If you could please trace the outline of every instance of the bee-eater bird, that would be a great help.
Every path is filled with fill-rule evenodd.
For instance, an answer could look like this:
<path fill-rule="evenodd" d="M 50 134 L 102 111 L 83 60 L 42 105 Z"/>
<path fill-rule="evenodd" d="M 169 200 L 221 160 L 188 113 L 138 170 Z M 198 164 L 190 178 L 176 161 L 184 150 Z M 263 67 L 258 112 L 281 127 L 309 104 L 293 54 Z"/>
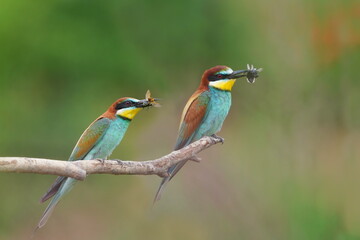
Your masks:
<path fill-rule="evenodd" d="M 100 159 L 105 160 L 113 151 L 123 138 L 128 128 L 131 121 L 140 110 L 146 107 L 152 106 L 155 102 L 153 98 L 141 100 L 133 98 L 125 97 L 117 100 L 100 116 L 84 131 L 73 150 L 68 161 Z M 61 198 L 71 189 L 76 182 L 76 179 L 65 177 L 58 177 L 54 183 L 42 198 L 40 201 L 43 202 L 53 197 L 50 203 L 45 210 L 36 229 L 43 227 Z"/>
<path fill-rule="evenodd" d="M 201 80 L 200 85 L 193 95 L 190 98 L 185 106 L 182 115 L 176 143 L 174 150 L 178 150 L 199 139 L 204 136 L 212 136 L 217 137 L 215 134 L 220 131 L 224 121 L 229 111 L 231 104 L 231 90 L 237 78 L 247 77 L 248 82 L 253 83 L 261 70 L 248 65 L 248 69 L 244 70 L 234 71 L 230 68 L 226 66 L 216 66 L 205 71 Z M 185 164 L 187 160 L 178 163 L 168 169 L 168 176 L 163 179 L 159 187 L 155 197 L 154 202 L 160 199 L 163 190 L 165 186 Z"/>

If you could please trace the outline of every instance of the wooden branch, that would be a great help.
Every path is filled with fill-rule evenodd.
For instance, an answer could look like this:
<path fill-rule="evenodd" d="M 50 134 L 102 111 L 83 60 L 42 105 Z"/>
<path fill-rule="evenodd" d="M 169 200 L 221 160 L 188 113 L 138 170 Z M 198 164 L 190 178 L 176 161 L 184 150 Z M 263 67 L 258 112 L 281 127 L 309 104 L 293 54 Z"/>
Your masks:
<path fill-rule="evenodd" d="M 104 174 L 127 175 L 157 175 L 161 177 L 167 176 L 167 169 L 173 165 L 184 160 L 200 161 L 196 154 L 213 145 L 223 141 L 221 138 L 207 136 L 179 150 L 171 152 L 171 153 L 160 158 L 153 160 L 139 162 L 135 161 L 105 160 L 106 161 L 94 160 L 65 161 L 48 159 L 21 157 L 0 157 L 0 172 L 23 173 L 49 174 L 74 178 L 78 180 L 84 180 L 88 174 Z"/>

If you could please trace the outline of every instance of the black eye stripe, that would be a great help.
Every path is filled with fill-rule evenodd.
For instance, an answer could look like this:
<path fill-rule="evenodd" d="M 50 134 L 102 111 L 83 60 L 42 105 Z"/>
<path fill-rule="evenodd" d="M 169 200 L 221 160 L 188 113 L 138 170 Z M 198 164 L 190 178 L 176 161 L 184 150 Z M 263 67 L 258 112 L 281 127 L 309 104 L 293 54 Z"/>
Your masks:
<path fill-rule="evenodd" d="M 209 81 L 214 81 L 218 80 L 225 79 L 230 75 L 228 74 L 222 74 L 216 73 L 218 74 L 210 75 L 208 78 Z"/>
<path fill-rule="evenodd" d="M 133 105 L 133 102 L 128 100 L 126 101 L 122 101 L 124 102 L 118 103 L 115 107 L 115 109 L 118 110 L 120 109 L 129 107 Z"/>

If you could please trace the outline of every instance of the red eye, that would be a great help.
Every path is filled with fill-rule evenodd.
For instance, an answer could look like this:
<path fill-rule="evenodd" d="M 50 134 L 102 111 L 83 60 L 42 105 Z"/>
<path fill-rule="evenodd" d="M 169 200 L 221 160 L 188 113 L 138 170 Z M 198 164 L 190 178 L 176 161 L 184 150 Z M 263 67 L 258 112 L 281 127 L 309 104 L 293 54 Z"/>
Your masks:
<path fill-rule="evenodd" d="M 224 77 L 223 76 L 222 74 L 217 74 L 216 77 L 220 79 Z"/>

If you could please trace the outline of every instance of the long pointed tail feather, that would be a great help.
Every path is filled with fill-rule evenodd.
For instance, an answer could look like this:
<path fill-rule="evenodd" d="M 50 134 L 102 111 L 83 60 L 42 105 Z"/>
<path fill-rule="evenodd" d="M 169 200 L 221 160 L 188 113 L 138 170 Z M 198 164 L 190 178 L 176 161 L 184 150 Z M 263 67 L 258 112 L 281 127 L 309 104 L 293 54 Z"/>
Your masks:
<path fill-rule="evenodd" d="M 45 225 L 55 208 L 59 201 L 61 197 L 60 193 L 59 195 L 57 195 L 52 199 L 50 203 L 45 210 L 37 226 L 37 229 L 39 229 Z"/>
<path fill-rule="evenodd" d="M 53 184 L 43 196 L 41 197 L 40 202 L 42 203 L 46 201 L 55 195 L 58 191 L 62 184 L 67 178 L 65 177 L 57 177 L 54 183 Z"/>
<path fill-rule="evenodd" d="M 63 196 L 68 192 L 70 191 L 73 186 L 76 182 L 76 180 L 71 178 L 66 178 L 65 181 L 63 179 L 61 186 L 59 184 L 58 190 L 49 204 L 45 210 L 35 230 L 36 231 L 45 225 L 55 208 L 58 203 Z"/>
<path fill-rule="evenodd" d="M 180 162 L 173 166 L 168 169 L 168 172 L 169 176 L 162 179 L 162 181 L 158 189 L 153 202 L 154 204 L 159 200 L 161 199 L 161 195 L 165 188 L 165 187 L 167 184 L 178 172 L 185 164 L 187 161 L 188 160 L 183 160 L 185 161 Z"/>
<path fill-rule="evenodd" d="M 161 199 L 161 195 L 166 185 L 170 180 L 170 177 L 166 177 L 164 178 L 163 178 L 159 187 L 156 193 L 155 197 L 153 201 L 153 205 L 154 204 Z"/>

